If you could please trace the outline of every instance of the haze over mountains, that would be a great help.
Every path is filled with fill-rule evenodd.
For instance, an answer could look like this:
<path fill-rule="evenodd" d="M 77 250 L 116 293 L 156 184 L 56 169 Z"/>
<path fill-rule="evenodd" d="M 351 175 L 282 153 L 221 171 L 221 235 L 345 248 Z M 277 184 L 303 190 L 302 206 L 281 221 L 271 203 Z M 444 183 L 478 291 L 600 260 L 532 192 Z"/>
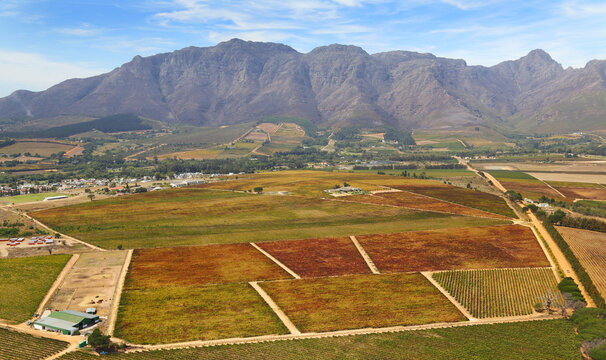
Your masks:
<path fill-rule="evenodd" d="M 70 79 L 41 92 L 20 90 L 0 100 L 0 119 L 43 118 L 65 115 L 105 116 L 120 113 L 130 113 L 165 122 L 201 125 L 223 125 L 259 119 L 268 115 L 284 115 L 301 117 L 319 124 L 339 126 L 354 125 L 387 125 L 404 129 L 453 127 L 489 123 L 530 131 L 558 131 L 602 129 L 606 120 L 606 61 L 591 61 L 582 69 L 564 69 L 543 50 L 534 50 L 518 60 L 504 62 L 491 67 L 468 66 L 465 61 L 406 51 L 393 51 L 370 55 L 359 47 L 339 45 L 321 46 L 304 55 L 283 44 L 251 42 L 234 39 L 211 47 L 189 47 L 177 51 L 146 57 L 137 56 L 131 61 L 108 73 L 84 79 Z"/>

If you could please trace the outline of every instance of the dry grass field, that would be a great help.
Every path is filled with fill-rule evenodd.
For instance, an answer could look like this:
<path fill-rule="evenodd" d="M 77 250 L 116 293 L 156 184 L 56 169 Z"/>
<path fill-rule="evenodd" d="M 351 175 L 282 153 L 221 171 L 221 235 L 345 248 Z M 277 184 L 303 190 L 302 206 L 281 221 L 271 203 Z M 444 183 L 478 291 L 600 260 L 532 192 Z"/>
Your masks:
<path fill-rule="evenodd" d="M 606 297 L 606 234 L 604 233 L 586 230 L 563 227 L 557 227 L 558 231 L 569 245 L 591 278 L 596 287 L 603 297 Z"/>
<path fill-rule="evenodd" d="M 125 291 L 122 296 L 114 336 L 136 343 L 146 344 L 179 342 L 188 341 L 288 333 L 278 318 L 249 284 L 243 283 L 202 286 L 171 286 L 162 288 Z"/>
<path fill-rule="evenodd" d="M 356 274 L 369 274 L 370 270 L 348 236 L 343 238 L 330 238 L 298 240 L 258 243 L 257 245 L 272 255 L 300 276 L 306 277 L 338 276 Z"/>
<path fill-rule="evenodd" d="M 554 307 L 563 302 L 553 271 L 549 268 L 540 268 L 530 269 L 499 269 L 452 271 L 433 273 L 432 277 L 437 281 L 475 317 L 480 318 L 488 318 L 525 315 L 532 314 L 534 310 L 533 306 L 537 303 L 545 303 L 546 299 L 551 299 Z"/>
<path fill-rule="evenodd" d="M 73 144 L 55 142 L 45 141 L 19 141 L 14 144 L 1 148 L 0 149 L 0 153 L 7 154 L 16 154 L 20 153 L 23 154 L 28 152 L 34 155 L 38 154 L 43 157 L 48 157 L 53 154 L 61 152 L 67 152 L 75 147 Z"/>
<path fill-rule="evenodd" d="M 267 133 L 272 134 L 276 132 L 280 127 L 280 125 L 279 124 L 269 123 L 261 123 L 256 126 L 256 127 L 262 130 Z"/>
<path fill-rule="evenodd" d="M 300 330 L 304 332 L 326 331 L 358 328 L 421 324 L 437 322 L 451 322 L 467 320 L 429 281 L 419 274 L 398 274 L 396 275 L 359 275 L 343 277 L 331 277 L 259 283 Z"/>
<path fill-rule="evenodd" d="M 238 192 L 205 190 L 204 188 L 188 187 L 146 193 L 83 203 L 71 206 L 33 212 L 32 216 L 61 232 L 105 248 L 114 249 L 119 245 L 128 248 L 208 244 L 347 236 L 354 234 L 423 230 L 438 227 L 480 226 L 503 223 L 499 220 L 454 216 L 444 214 L 414 211 L 401 208 L 290 196 L 256 195 Z"/>
<path fill-rule="evenodd" d="M 406 191 L 382 193 L 371 195 L 354 195 L 341 198 L 343 200 L 355 202 L 385 205 L 390 205 L 422 211 L 432 211 L 469 216 L 483 217 L 501 219 L 506 219 L 506 217 L 492 213 L 447 202 L 421 195 L 416 194 Z"/>
<path fill-rule="evenodd" d="M 134 252 L 125 286 L 129 289 L 144 289 L 180 286 L 215 284 L 266 280 L 285 279 L 292 278 L 289 274 L 248 243 L 241 244 L 214 245 L 148 249 L 139 249 Z"/>
<path fill-rule="evenodd" d="M 407 232 L 402 233 L 356 236 L 359 241 L 381 272 L 401 272 L 464 269 L 504 268 L 515 267 L 549 267 L 549 263 L 530 228 L 517 225 L 499 226 L 460 228 L 456 229 Z"/>
<path fill-rule="evenodd" d="M 306 133 L 298 125 L 291 123 L 282 123 L 276 131 L 271 136 L 271 142 L 261 147 L 258 152 L 263 154 L 270 155 L 279 152 L 284 152 L 289 151 L 300 145 Z"/>

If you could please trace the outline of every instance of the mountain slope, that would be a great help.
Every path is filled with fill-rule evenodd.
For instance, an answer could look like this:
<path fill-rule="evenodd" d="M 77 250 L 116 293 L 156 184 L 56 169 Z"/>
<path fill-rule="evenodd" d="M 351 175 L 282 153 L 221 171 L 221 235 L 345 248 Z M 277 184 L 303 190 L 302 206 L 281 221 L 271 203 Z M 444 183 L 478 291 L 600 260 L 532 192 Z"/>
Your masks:
<path fill-rule="evenodd" d="M 131 61 L 108 73 L 85 79 L 67 80 L 42 92 L 18 91 L 0 100 L 0 119 L 38 118 L 65 115 L 105 116 L 120 113 L 130 113 L 167 122 L 201 125 L 221 125 L 257 120 L 263 116 L 280 115 L 301 117 L 319 124 L 338 126 L 357 125 L 386 125 L 402 128 L 434 128 L 453 127 L 491 122 L 530 131 L 557 129 L 563 131 L 603 127 L 606 61 L 592 61 L 583 69 L 565 69 L 542 50 L 533 50 L 527 56 L 490 67 L 468 66 L 464 61 L 405 51 L 394 51 L 370 55 L 359 47 L 334 44 L 317 48 L 306 54 L 302 54 L 283 44 L 250 42 L 235 39 L 207 48 L 190 47 L 173 52 L 146 57 L 137 56 Z"/>

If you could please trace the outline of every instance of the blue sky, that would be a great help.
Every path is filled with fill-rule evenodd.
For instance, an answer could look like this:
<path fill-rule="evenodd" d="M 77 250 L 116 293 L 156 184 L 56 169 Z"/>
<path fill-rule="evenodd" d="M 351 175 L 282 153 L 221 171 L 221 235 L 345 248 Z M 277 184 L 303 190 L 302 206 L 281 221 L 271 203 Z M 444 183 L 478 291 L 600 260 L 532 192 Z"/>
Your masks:
<path fill-rule="evenodd" d="M 220 1 L 203 0 L 0 0 L 0 97 L 19 89 L 41 90 L 68 78 L 90 76 L 111 70 L 138 55 L 150 55 L 191 46 L 208 46 L 236 37 L 248 40 L 283 42 L 303 53 L 317 46 L 338 43 L 359 45 L 370 53 L 393 50 L 407 50 L 433 53 L 439 56 L 465 59 L 471 65 L 493 65 L 501 61 L 519 58 L 535 48 L 543 48 L 564 66 L 582 67 L 589 59 L 606 59 L 606 1 L 542 0 L 422 0 L 400 1 L 378 0 L 264 0 L 251 1 L 231 0 Z"/>

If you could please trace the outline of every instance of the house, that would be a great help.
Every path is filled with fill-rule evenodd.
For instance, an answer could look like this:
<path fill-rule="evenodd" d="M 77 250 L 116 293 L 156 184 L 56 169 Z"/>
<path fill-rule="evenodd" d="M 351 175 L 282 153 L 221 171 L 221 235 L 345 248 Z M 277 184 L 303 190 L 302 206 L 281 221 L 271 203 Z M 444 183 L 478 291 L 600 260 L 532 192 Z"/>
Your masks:
<path fill-rule="evenodd" d="M 77 331 L 93 325 L 99 322 L 99 316 L 71 310 L 66 310 L 62 311 L 53 311 L 47 316 L 38 320 L 34 321 L 34 328 L 40 330 L 45 330 L 59 332 L 65 335 L 72 335 Z"/>

